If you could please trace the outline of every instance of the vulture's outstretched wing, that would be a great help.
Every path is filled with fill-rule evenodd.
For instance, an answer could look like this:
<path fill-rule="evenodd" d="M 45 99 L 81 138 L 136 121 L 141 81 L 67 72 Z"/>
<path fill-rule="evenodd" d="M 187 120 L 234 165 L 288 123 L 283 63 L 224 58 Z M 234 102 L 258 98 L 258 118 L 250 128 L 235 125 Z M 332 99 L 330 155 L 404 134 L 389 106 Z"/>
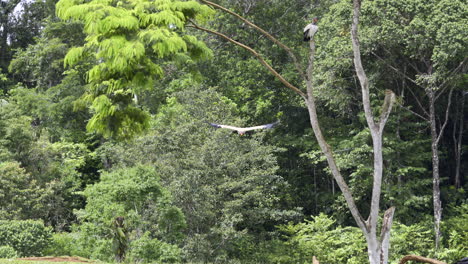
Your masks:
<path fill-rule="evenodd" d="M 268 129 L 272 128 L 278 124 L 279 122 L 280 121 L 276 121 L 276 122 L 268 124 L 258 126 L 250 127 L 238 127 L 226 125 L 224 125 L 213 123 L 207 122 L 212 126 L 218 128 L 224 128 L 236 131 L 241 135 L 245 134 L 246 131 L 248 131 L 260 129 Z"/>
<path fill-rule="evenodd" d="M 259 129 L 268 129 L 272 128 L 278 124 L 279 122 L 280 121 L 276 121 L 276 122 L 268 124 L 258 126 L 242 128 L 245 131 L 247 131 Z"/>

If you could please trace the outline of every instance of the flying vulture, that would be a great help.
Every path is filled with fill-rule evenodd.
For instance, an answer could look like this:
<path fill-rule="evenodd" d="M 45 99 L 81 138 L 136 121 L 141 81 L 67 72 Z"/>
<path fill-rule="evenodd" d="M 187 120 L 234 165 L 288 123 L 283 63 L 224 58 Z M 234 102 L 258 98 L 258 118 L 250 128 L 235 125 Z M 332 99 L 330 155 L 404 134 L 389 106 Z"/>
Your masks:
<path fill-rule="evenodd" d="M 207 122 L 212 126 L 218 128 L 224 128 L 229 129 L 235 131 L 240 135 L 243 135 L 248 131 L 260 129 L 268 129 L 272 128 L 278 124 L 279 122 L 280 121 L 276 121 L 276 122 L 268 124 L 257 126 L 252 127 L 248 127 L 242 128 L 244 127 L 238 127 L 226 125 L 217 124 Z"/>
<path fill-rule="evenodd" d="M 318 27 L 316 24 L 318 20 L 317 18 L 313 18 L 313 19 L 312 23 L 308 24 L 304 29 L 304 41 L 309 41 L 313 38 L 315 33 L 318 31 Z"/>

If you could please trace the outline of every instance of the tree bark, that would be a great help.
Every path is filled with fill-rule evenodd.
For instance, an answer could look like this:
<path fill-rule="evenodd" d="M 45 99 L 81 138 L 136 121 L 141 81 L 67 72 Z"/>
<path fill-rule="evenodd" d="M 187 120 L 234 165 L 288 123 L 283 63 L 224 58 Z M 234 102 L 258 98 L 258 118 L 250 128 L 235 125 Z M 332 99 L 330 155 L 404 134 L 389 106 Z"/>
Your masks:
<path fill-rule="evenodd" d="M 448 101 L 446 109 L 445 118 L 445 122 L 441 125 L 439 133 L 436 126 L 437 125 L 435 109 L 435 100 L 436 102 L 435 89 L 429 85 L 425 90 L 427 96 L 429 100 L 429 115 L 431 135 L 431 143 L 433 175 L 433 195 L 434 217 L 435 245 L 436 252 L 439 248 L 442 235 L 440 229 L 440 225 L 442 217 L 442 205 L 440 195 L 440 180 L 439 163 L 440 163 L 438 150 L 438 146 L 441 138 L 444 132 L 446 126 L 448 122 L 450 109 L 451 105 L 451 99 L 453 91 L 453 88 L 451 88 L 448 96 Z"/>
<path fill-rule="evenodd" d="M 385 213 L 383 225 L 380 236 L 381 240 L 377 239 L 377 227 L 380 204 L 381 188 L 383 173 L 383 130 L 390 114 L 395 98 L 394 93 L 389 90 L 385 91 L 385 97 L 379 121 L 376 122 L 371 109 L 369 86 L 369 82 L 362 64 L 360 50 L 360 44 L 358 36 L 358 29 L 361 3 L 360 0 L 353 0 L 353 18 L 351 32 L 351 37 L 353 49 L 355 69 L 360 83 L 362 94 L 362 101 L 366 119 L 372 137 L 374 161 L 373 168 L 373 184 L 370 213 L 366 223 L 367 228 L 362 230 L 366 238 L 368 249 L 368 256 L 371 264 L 386 264 L 388 261 L 388 253 L 390 245 L 389 238 L 395 208 L 393 207 L 387 210 Z"/>
<path fill-rule="evenodd" d="M 456 144 L 455 151 L 456 166 L 455 175 L 455 179 L 454 184 L 457 189 L 461 187 L 461 166 L 462 144 L 462 139 L 464 128 L 464 112 L 465 98 L 462 92 L 462 95 L 460 99 L 461 101 L 461 105 L 459 119 L 459 127 L 458 136 L 455 140 L 455 146 Z"/>
<path fill-rule="evenodd" d="M 334 158 L 331 147 L 327 144 L 320 127 L 316 110 L 315 99 L 313 92 L 312 76 L 315 53 L 315 42 L 313 38 L 310 42 L 309 65 L 308 63 L 307 74 L 310 77 L 306 80 L 307 90 L 307 95 L 305 98 L 305 103 L 308 109 L 311 126 L 313 130 L 322 152 L 325 156 L 329 167 L 333 176 L 344 196 L 351 213 L 357 224 L 362 230 L 367 230 L 366 224 L 357 207 L 351 192 L 338 167 Z"/>
<path fill-rule="evenodd" d="M 303 93 L 301 90 L 290 83 L 267 63 L 257 51 L 221 33 L 199 26 L 192 22 L 194 28 L 219 36 L 249 51 L 274 75 L 287 87 L 292 90 L 303 98 L 307 107 L 309 114 L 311 126 L 322 152 L 325 156 L 329 167 L 332 174 L 344 196 L 351 213 L 357 224 L 364 234 L 366 238 L 368 246 L 369 258 L 371 264 L 386 264 L 388 261 L 389 237 L 395 208 L 393 207 L 386 211 L 384 217 L 380 241 L 377 235 L 377 227 L 381 190 L 381 186 L 383 170 L 382 139 L 383 130 L 392 109 L 393 104 L 395 100 L 395 96 L 393 92 L 389 90 L 385 92 L 385 97 L 379 121 L 375 122 L 370 105 L 369 86 L 368 81 L 362 66 L 359 47 L 359 42 L 357 36 L 357 27 L 359 19 L 360 5 L 360 1 L 354 0 L 354 11 L 352 33 L 353 49 L 355 57 L 355 65 L 357 74 L 361 84 L 363 105 L 367 122 L 372 136 L 374 155 L 374 160 L 373 187 L 370 214 L 367 221 L 364 220 L 357 207 L 351 192 L 336 163 L 331 147 L 327 144 L 320 127 L 317 114 L 315 100 L 313 92 L 313 74 L 315 51 L 315 42 L 313 38 L 309 43 L 310 49 L 309 62 L 304 79 L 306 83 L 307 92 Z M 217 5 L 216 7 L 237 17 L 264 34 L 264 31 L 233 12 Z M 200 1 L 214 6 L 214 4 L 205 0 Z M 285 48 L 288 53 L 294 58 L 289 48 Z M 296 67 L 299 66 L 295 60 Z M 301 71 L 298 70 L 301 76 Z"/>
<path fill-rule="evenodd" d="M 2 68 L 2 71 L 7 71 L 8 65 L 10 58 L 10 53 L 8 47 L 8 36 L 10 33 L 10 22 L 9 18 L 11 14 L 15 8 L 20 2 L 20 0 L 12 0 L 10 1 L 0 1 L 0 28 L 2 28 L 0 33 L 0 68 Z"/>
<path fill-rule="evenodd" d="M 442 215 L 442 206 L 440 196 L 440 183 L 439 164 L 438 143 L 437 139 L 438 137 L 436 125 L 435 107 L 435 103 L 434 90 L 430 87 L 426 89 L 426 93 L 429 99 L 429 116 L 430 120 L 431 140 L 432 162 L 433 186 L 433 196 L 434 218 L 435 244 L 436 251 L 439 247 L 441 236 L 440 226 Z"/>

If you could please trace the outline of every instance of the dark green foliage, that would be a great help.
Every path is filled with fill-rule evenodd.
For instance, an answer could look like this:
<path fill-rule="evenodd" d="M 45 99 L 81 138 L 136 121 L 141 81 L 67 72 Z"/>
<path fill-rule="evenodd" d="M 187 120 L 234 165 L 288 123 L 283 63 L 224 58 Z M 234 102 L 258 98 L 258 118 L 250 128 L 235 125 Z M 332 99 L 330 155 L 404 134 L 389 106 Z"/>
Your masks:
<path fill-rule="evenodd" d="M 334 219 L 323 214 L 314 217 L 309 221 L 295 225 L 291 224 L 280 227 L 280 230 L 291 236 L 290 240 L 285 243 L 294 250 L 289 262 L 305 262 L 315 256 L 322 263 L 343 263 L 354 264 L 365 263 L 367 259 L 365 239 L 359 229 L 355 227 L 345 227 L 337 226 Z"/>
<path fill-rule="evenodd" d="M 87 200 L 86 208 L 76 213 L 83 224 L 78 227 L 80 233 L 76 241 L 85 257 L 97 258 L 103 260 L 113 260 L 116 253 L 112 249 L 113 239 L 116 243 L 114 249 L 119 250 L 119 261 L 123 260 L 122 256 L 125 254 L 125 240 L 129 238 L 130 244 L 139 239 L 145 232 L 153 239 L 174 243 L 180 242 L 181 232 L 185 227 L 185 220 L 180 210 L 171 203 L 169 193 L 159 184 L 159 175 L 153 168 L 139 165 L 132 168 L 121 169 L 102 174 L 100 182 L 87 187 L 83 193 Z M 121 226 L 115 227 L 114 220 L 119 217 L 125 220 L 125 229 Z"/>
<path fill-rule="evenodd" d="M 43 251 L 50 242 L 52 234 L 52 229 L 49 227 L 45 227 L 42 221 L 24 220 L 26 221 L 10 220 L 0 220 L 0 246 L 11 246 L 21 257 L 30 256 L 41 256 Z"/>
<path fill-rule="evenodd" d="M 217 130 L 208 125 L 205 121 L 220 122 L 236 122 L 233 116 L 236 110 L 232 102 L 211 89 L 205 90 L 195 89 L 178 92 L 172 97 L 154 120 L 155 128 L 146 136 L 125 144 L 105 144 L 100 151 L 107 164 L 117 167 L 132 166 L 140 162 L 154 164 L 161 175 L 161 179 L 170 190 L 176 205 L 182 209 L 187 222 L 185 253 L 188 260 L 207 261 L 222 259 L 239 258 L 242 254 L 238 247 L 245 241 L 254 244 L 263 239 L 268 239 L 270 232 L 274 231 L 274 225 L 288 220 L 297 219 L 301 216 L 297 208 L 289 209 L 283 208 L 280 199 L 287 184 L 282 178 L 275 174 L 277 168 L 274 154 L 276 150 L 271 146 L 262 143 L 263 132 L 258 132 L 256 136 L 241 137 L 226 130 Z"/>
<path fill-rule="evenodd" d="M 44 202 L 43 196 L 47 195 L 47 191 L 39 186 L 36 180 L 15 162 L 2 162 L 0 165 L 0 189 L 0 219 L 28 219 L 37 217 L 45 207 L 40 204 Z"/>
<path fill-rule="evenodd" d="M 141 263 L 181 263 L 181 250 L 176 245 L 172 245 L 168 243 L 163 242 L 155 238 L 151 238 L 150 232 L 148 232 L 138 239 L 133 241 L 131 245 L 131 251 L 129 257 L 130 261 Z"/>
<path fill-rule="evenodd" d="M 55 0 L 21 2 L 26 9 L 16 17 L 10 15 L 19 0 L 1 1 L 0 29 L 0 220 L 40 219 L 57 231 L 47 243 L 47 250 L 34 254 L 80 256 L 115 262 L 113 219 L 119 216 L 125 217 L 128 238 L 127 261 L 146 263 L 310 263 L 312 255 L 318 256 L 320 263 L 367 263 L 365 241 L 353 223 L 342 195 L 331 177 L 311 130 L 308 114 L 300 98 L 285 88 L 248 53 L 222 40 L 185 26 L 193 19 L 253 47 L 289 81 L 300 88 L 303 84 L 287 54 L 262 35 L 231 16 L 205 7 L 194 1 L 159 0 L 151 1 L 60 1 L 57 11 L 63 20 L 55 17 Z M 405 254 L 418 254 L 451 263 L 467 255 L 466 175 L 467 141 L 466 64 L 453 71 L 466 57 L 467 4 L 462 1 L 377 0 L 363 2 L 360 30 L 362 60 L 370 82 L 372 108 L 378 116 L 385 88 L 393 90 L 399 97 L 385 129 L 382 210 L 396 205 L 394 225 L 391 235 L 390 263 L 396 263 Z M 350 41 L 351 2 L 347 0 L 304 1 L 300 0 L 239 1 L 220 0 L 216 2 L 246 17 L 290 46 L 305 65 L 309 48 L 302 40 L 302 28 L 315 16 L 319 16 L 314 79 L 317 108 L 323 132 L 365 218 L 371 194 L 372 152 L 370 137 L 359 101 L 361 96 L 356 80 Z M 435 108 L 437 120 L 444 121 L 449 89 L 454 88 L 447 126 L 439 144 L 444 236 L 438 253 L 433 248 L 431 155 L 428 123 L 424 118 L 426 109 L 425 84 L 442 85 Z M 277 128 L 242 136 L 206 125 L 206 121 L 247 126 L 271 122 L 281 120 Z M 462 133 L 461 150 L 460 184 L 455 186 L 456 155 L 459 133 Z M 18 249 L 0 243 L 0 257 L 24 256 Z M 28 245 L 36 243 L 27 236 Z"/>
<path fill-rule="evenodd" d="M 52 234 L 51 240 L 48 245 L 45 249 L 43 253 L 47 256 L 84 256 L 86 255 L 77 244 L 77 237 L 80 235 L 76 233 L 57 233 Z"/>

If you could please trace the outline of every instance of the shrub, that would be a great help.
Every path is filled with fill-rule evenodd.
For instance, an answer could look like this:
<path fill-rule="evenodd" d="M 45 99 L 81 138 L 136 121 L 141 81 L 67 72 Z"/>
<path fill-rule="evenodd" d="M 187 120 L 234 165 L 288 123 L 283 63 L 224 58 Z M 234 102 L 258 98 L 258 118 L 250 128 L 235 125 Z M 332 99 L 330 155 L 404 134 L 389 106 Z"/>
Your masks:
<path fill-rule="evenodd" d="M 131 248 L 129 256 L 131 260 L 135 262 L 152 263 L 156 262 L 159 263 L 181 263 L 181 250 L 177 246 L 166 243 L 156 239 L 151 239 L 149 232 L 147 232 L 140 238 L 136 240 L 131 243 Z"/>
<path fill-rule="evenodd" d="M 15 249 L 13 247 L 9 246 L 0 246 L 0 258 L 5 258 L 9 259 L 18 257 L 17 256 L 17 253 Z"/>
<path fill-rule="evenodd" d="M 355 227 L 342 227 L 337 225 L 334 219 L 323 214 L 312 217 L 312 220 L 307 220 L 303 223 L 280 226 L 280 230 L 290 236 L 289 240 L 285 242 L 292 249 L 291 256 L 297 256 L 296 262 L 302 263 L 310 260 L 315 255 L 321 263 L 327 263 L 358 264 L 367 262 L 366 246 L 365 239 L 359 229 Z"/>
<path fill-rule="evenodd" d="M 67 233 L 53 233 L 52 239 L 50 243 L 44 252 L 45 255 L 58 256 L 79 256 L 86 257 L 86 254 L 82 254 L 80 251 L 80 245 L 78 244 L 78 240 L 79 234 L 75 233 Z"/>
<path fill-rule="evenodd" d="M 16 251 L 20 257 L 31 256 L 41 256 L 44 249 L 50 243 L 51 239 L 52 231 L 50 227 L 45 227 L 42 221 L 30 220 L 18 221 L 20 220 L 0 220 L 0 246 L 9 246 L 16 250 Z"/>

